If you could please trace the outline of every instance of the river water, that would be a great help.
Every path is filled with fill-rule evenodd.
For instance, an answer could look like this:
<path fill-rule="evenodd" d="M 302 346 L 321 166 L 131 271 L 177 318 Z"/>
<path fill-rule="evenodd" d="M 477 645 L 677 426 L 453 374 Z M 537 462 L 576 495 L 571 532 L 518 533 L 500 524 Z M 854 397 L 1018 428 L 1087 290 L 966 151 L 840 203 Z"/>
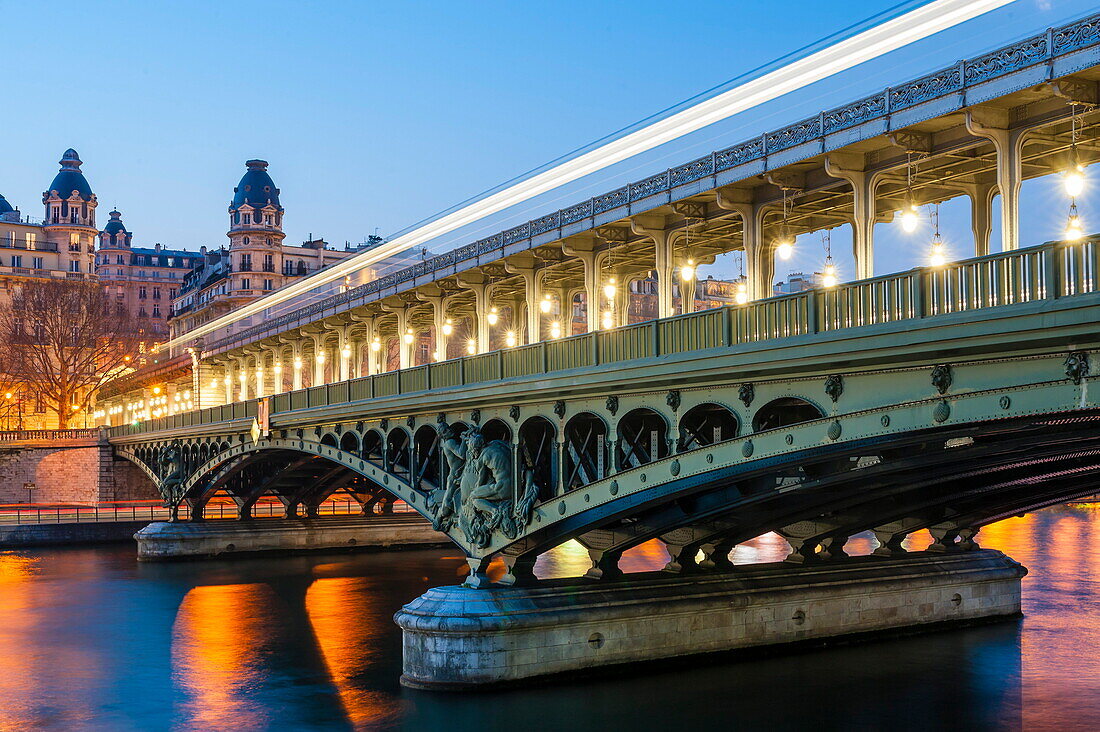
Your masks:
<path fill-rule="evenodd" d="M 1065 506 L 988 527 L 980 536 L 983 546 L 1001 549 L 1031 569 L 1024 581 L 1025 619 L 884 641 L 797 652 L 757 654 L 629 674 L 617 673 L 513 690 L 466 694 L 413 691 L 400 688 L 400 636 L 391 615 L 430 586 L 457 582 L 466 566 L 455 550 L 323 555 L 166 564 L 138 564 L 130 547 L 0 552 L 0 730 L 218 730 L 375 729 L 472 731 L 561 730 L 789 729 L 1100 729 L 1100 510 Z M 539 576 L 569 576 L 584 572 L 588 559 L 578 545 L 565 545 L 539 563 Z M 735 562 L 774 561 L 784 555 L 784 543 L 769 535 L 735 549 Z M 644 545 L 623 558 L 625 571 L 660 568 L 666 559 L 657 546 Z M 871 542 L 857 537 L 849 547 L 867 552 Z"/>

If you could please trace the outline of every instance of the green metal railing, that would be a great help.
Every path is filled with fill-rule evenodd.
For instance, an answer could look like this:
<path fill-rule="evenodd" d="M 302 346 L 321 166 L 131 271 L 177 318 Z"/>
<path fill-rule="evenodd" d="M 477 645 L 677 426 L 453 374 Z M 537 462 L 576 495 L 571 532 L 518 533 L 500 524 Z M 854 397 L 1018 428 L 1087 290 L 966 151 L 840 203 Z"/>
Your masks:
<path fill-rule="evenodd" d="M 272 399 L 272 414 L 444 388 L 487 383 L 533 375 L 737 345 L 851 328 L 1097 292 L 1099 241 L 1088 239 L 1072 243 L 1055 243 L 951 263 L 938 268 L 924 268 L 731 307 L 725 307 L 431 364 L 275 395 Z M 116 437 L 256 417 L 258 399 L 109 428 L 111 437 Z"/>

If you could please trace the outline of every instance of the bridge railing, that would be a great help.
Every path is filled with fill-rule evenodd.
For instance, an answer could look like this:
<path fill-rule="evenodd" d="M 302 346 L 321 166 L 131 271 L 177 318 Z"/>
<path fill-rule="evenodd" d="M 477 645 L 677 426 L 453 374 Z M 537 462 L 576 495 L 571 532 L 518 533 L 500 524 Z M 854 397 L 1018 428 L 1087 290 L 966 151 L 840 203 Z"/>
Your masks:
<path fill-rule="evenodd" d="M 1100 246 L 1094 238 L 1075 242 L 1058 242 L 843 284 L 835 287 L 764 299 L 741 306 L 729 306 L 431 364 L 275 395 L 272 399 L 272 414 L 295 410 L 508 379 L 666 355 L 721 348 L 804 335 L 1097 292 Z M 258 401 L 252 400 L 110 428 L 113 437 L 256 417 Z"/>
<path fill-rule="evenodd" d="M 99 437 L 100 428 L 75 429 L 31 430 L 20 430 L 0 431 L 0 442 L 27 441 L 84 439 Z"/>

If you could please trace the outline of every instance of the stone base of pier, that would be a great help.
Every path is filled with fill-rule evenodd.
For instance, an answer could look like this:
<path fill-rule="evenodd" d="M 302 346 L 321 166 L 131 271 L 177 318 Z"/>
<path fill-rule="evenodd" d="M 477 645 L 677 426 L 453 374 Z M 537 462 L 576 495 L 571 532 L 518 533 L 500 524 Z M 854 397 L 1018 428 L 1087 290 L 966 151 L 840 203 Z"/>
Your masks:
<path fill-rule="evenodd" d="M 772 645 L 811 642 L 1019 615 L 1021 608 L 1021 580 L 1027 570 L 999 551 L 980 550 L 950 554 L 916 553 L 896 558 L 858 557 L 820 565 L 767 564 L 742 566 L 725 573 L 686 575 L 644 574 L 609 582 L 547 581 L 533 587 L 474 589 L 456 586 L 434 588 L 404 607 L 394 618 L 403 631 L 404 669 L 402 683 L 409 687 L 462 689 L 609 666 Z"/>
<path fill-rule="evenodd" d="M 361 517 L 329 517 L 293 520 L 271 519 L 256 519 L 249 521 L 212 521 L 196 523 L 182 522 L 173 523 L 163 522 L 152 523 L 133 535 L 137 543 L 139 560 L 152 561 L 259 553 L 292 553 L 322 550 L 418 547 L 451 544 L 446 536 L 436 531 L 421 516 L 404 515 Z"/>

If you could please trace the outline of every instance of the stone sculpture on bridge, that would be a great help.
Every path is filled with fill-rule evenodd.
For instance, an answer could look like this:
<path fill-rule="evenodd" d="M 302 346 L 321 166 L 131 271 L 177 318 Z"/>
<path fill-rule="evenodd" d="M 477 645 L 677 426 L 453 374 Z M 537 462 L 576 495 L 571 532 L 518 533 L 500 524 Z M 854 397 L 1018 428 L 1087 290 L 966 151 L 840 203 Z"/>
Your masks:
<path fill-rule="evenodd" d="M 457 424 L 440 428 L 439 447 L 448 465 L 443 488 L 434 492 L 429 501 L 433 511 L 433 526 L 439 531 L 447 531 L 457 523 L 469 543 L 482 548 L 489 544 L 494 531 L 499 530 L 508 538 L 515 538 L 529 522 L 537 493 L 537 487 L 530 471 L 525 471 L 522 494 L 517 502 L 514 490 L 515 482 L 511 447 L 502 440 L 486 440 L 478 427 L 464 429 Z"/>
<path fill-rule="evenodd" d="M 184 473 L 180 444 L 173 444 L 164 448 L 158 459 L 158 471 L 161 494 L 166 497 L 166 503 L 172 507 L 172 520 L 176 519 L 180 501 L 182 497 L 182 487 L 184 480 Z"/>

